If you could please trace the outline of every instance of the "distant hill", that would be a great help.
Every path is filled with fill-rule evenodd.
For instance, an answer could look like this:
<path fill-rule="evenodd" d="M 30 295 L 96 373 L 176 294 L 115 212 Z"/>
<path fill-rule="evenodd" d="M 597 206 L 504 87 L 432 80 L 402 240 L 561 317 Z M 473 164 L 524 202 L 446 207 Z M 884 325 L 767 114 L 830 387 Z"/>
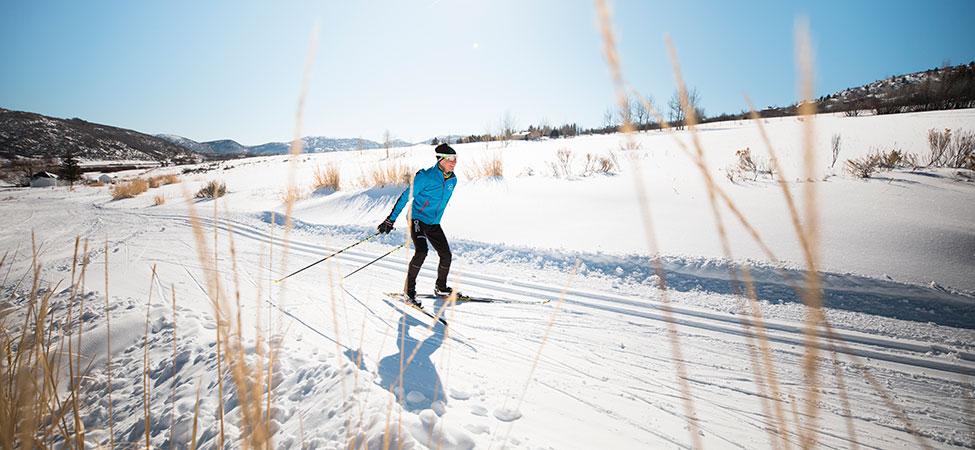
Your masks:
<path fill-rule="evenodd" d="M 161 138 L 131 130 L 88 122 L 77 118 L 61 119 L 28 112 L 14 111 L 0 108 L 0 158 L 13 159 L 17 156 L 37 159 L 58 158 L 69 150 L 82 160 L 137 160 L 167 162 L 184 162 L 195 161 L 200 158 L 191 150 Z"/>
<path fill-rule="evenodd" d="M 159 135 L 157 136 L 194 152 L 209 156 L 218 157 L 246 155 L 251 156 L 277 155 L 290 153 L 291 142 L 273 142 L 252 146 L 244 146 L 232 140 L 223 140 L 203 142 L 198 142 L 180 136 L 170 135 Z M 350 138 L 302 137 L 302 153 L 317 153 L 363 149 L 374 149 L 383 148 L 382 144 L 367 139 Z M 390 141 L 394 147 L 409 146 L 413 144 L 400 140 Z"/>
<path fill-rule="evenodd" d="M 442 136 L 437 136 L 426 140 L 421 143 L 431 145 L 435 140 L 439 143 L 448 143 L 452 144 L 461 142 L 466 136 L 454 135 L 446 135 Z"/>
<path fill-rule="evenodd" d="M 975 62 L 961 65 L 942 67 L 912 73 L 893 76 L 862 85 L 845 89 L 816 99 L 817 111 L 821 113 L 842 112 L 852 115 L 868 112 L 879 114 L 888 114 L 925 111 L 970 108 L 975 107 Z M 768 107 L 758 112 L 762 117 L 792 116 L 797 114 L 798 104 L 781 107 Z M 747 114 L 724 114 L 710 118 L 706 121 L 732 120 L 747 117 Z"/>

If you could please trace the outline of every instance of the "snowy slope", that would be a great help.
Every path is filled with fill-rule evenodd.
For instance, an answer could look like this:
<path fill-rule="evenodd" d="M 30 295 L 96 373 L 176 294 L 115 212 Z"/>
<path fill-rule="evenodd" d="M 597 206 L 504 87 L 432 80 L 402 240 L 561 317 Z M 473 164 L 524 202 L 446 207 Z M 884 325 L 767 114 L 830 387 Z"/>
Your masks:
<path fill-rule="evenodd" d="M 801 277 L 801 259 L 779 191 L 769 178 L 735 185 L 723 176 L 737 149 L 748 146 L 756 156 L 765 154 L 753 123 L 714 123 L 701 133 L 711 170 L 782 262 L 769 262 L 741 228 L 727 219 L 736 262 L 723 260 L 700 175 L 670 136 L 655 131 L 637 136 L 640 150 L 623 152 L 619 135 L 487 146 L 481 144 L 458 145 L 460 182 L 443 221 L 456 259 L 450 282 L 467 293 L 503 297 L 510 303 L 464 304 L 445 309 L 448 329 L 387 299 L 385 293 L 400 290 L 409 252 L 403 249 L 349 278 L 342 277 L 403 242 L 403 218 L 391 235 L 360 245 L 279 285 L 269 281 L 367 236 L 389 211 L 401 188 L 355 188 L 356 179 L 382 164 L 408 164 L 416 168 L 434 163 L 431 147 L 397 148 L 388 162 L 384 151 L 340 152 L 300 156 L 295 178 L 307 195 L 295 204 L 293 228 L 285 240 L 282 201 L 289 169 L 287 156 L 227 161 L 211 172 L 183 175 L 183 183 L 161 187 L 134 199 L 111 201 L 105 188 L 12 189 L 0 194 L 0 250 L 14 256 L 4 288 L 29 270 L 30 230 L 36 231 L 47 286 L 69 277 L 74 235 L 92 238 L 92 263 L 86 276 L 83 354 L 96 362 L 85 386 L 90 443 L 107 442 L 106 338 L 102 247 L 108 239 L 115 442 L 141 442 L 142 350 L 148 308 L 153 446 L 169 446 L 172 414 L 177 447 L 189 441 L 196 387 L 201 387 L 201 444 L 214 449 L 218 441 L 214 314 L 204 289 L 209 272 L 198 261 L 189 205 L 180 198 L 213 178 L 226 181 L 230 194 L 218 201 L 194 201 L 210 251 L 216 241 L 217 272 L 228 294 L 240 291 L 245 346 L 255 362 L 265 341 L 278 347 L 272 390 L 274 443 L 282 448 L 382 447 L 389 428 L 394 448 L 682 448 L 691 444 L 684 408 L 690 400 L 700 421 L 699 437 L 707 448 L 769 448 L 775 423 L 766 408 L 777 404 L 788 416 L 785 438 L 796 447 L 809 387 L 801 374 L 803 309 L 785 278 Z M 850 447 L 850 423 L 861 448 L 973 448 L 974 304 L 975 186 L 949 170 L 893 171 L 862 181 L 826 167 L 830 136 L 842 134 L 840 161 L 894 145 L 910 152 L 925 152 L 928 128 L 975 128 L 975 110 L 876 117 L 819 116 L 816 121 L 821 214 L 824 298 L 835 335 L 822 334 L 817 439 L 821 447 Z M 776 395 L 754 380 L 750 335 L 728 276 L 730 266 L 750 261 L 782 390 Z M 672 309 L 664 308 L 646 249 L 635 187 L 637 169 L 646 182 Z M 800 189 L 799 121 L 789 118 L 766 121 L 792 189 Z M 311 191 L 314 168 L 331 163 L 341 168 L 344 188 L 334 193 Z M 622 170 L 612 175 L 581 175 L 585 153 L 607 155 L 615 151 Z M 467 180 L 463 169 L 496 154 L 505 161 L 504 178 Z M 676 325 L 692 396 L 681 393 L 667 325 Z M 237 446 L 241 408 L 232 393 L 226 399 L 228 440 Z M 575 153 L 573 177 L 554 177 L 550 167 L 563 147 Z M 874 376 L 921 434 L 915 438 L 864 373 Z M 421 291 L 432 289 L 436 256 L 432 253 L 418 283 Z M 63 312 L 69 295 L 55 295 L 55 309 Z M 841 396 L 834 370 L 842 372 L 846 397 Z M 157 193 L 169 198 L 164 206 L 150 206 Z M 27 302 L 24 293 L 14 295 L 15 306 Z M 159 281 L 149 283 L 153 264 Z M 443 305 L 427 299 L 431 311 Z"/>

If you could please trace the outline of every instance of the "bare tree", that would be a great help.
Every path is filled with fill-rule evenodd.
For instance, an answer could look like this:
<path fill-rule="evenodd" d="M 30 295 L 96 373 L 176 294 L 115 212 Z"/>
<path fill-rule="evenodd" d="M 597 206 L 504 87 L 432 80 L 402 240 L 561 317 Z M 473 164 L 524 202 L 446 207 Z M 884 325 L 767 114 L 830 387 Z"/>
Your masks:
<path fill-rule="evenodd" d="M 626 96 L 624 104 L 620 107 L 619 114 L 619 121 L 621 125 L 627 123 L 634 124 L 634 119 L 636 107 L 637 101 L 630 96 Z"/>
<path fill-rule="evenodd" d="M 678 130 L 683 129 L 684 119 L 684 110 L 681 104 L 680 96 L 678 91 L 675 91 L 668 102 L 669 115 L 669 119 L 671 126 Z"/>
<path fill-rule="evenodd" d="M 637 98 L 632 101 L 631 105 L 633 109 L 632 118 L 634 121 L 637 129 L 641 129 L 648 123 L 649 113 L 648 109 L 644 106 L 644 102 Z"/>
<path fill-rule="evenodd" d="M 615 127 L 616 117 L 616 111 L 611 107 L 606 109 L 603 116 L 603 122 L 604 128 L 608 129 Z"/>
<path fill-rule="evenodd" d="M 515 134 L 517 125 L 515 120 L 510 111 L 505 111 L 501 119 L 500 126 L 502 135 L 503 145 L 505 148 L 509 145 L 513 135 Z"/>
<path fill-rule="evenodd" d="M 383 145 L 386 151 L 386 159 L 390 159 L 389 151 L 392 144 L 391 141 L 391 134 L 390 132 L 387 128 L 384 132 L 383 137 Z"/>
<path fill-rule="evenodd" d="M 704 118 L 704 109 L 700 107 L 700 96 L 696 89 L 690 89 L 687 93 L 687 109 L 685 110 L 681 100 L 679 92 L 675 90 L 668 103 L 670 117 L 669 118 L 672 126 L 679 130 L 683 129 L 687 120 L 687 115 L 685 111 L 690 110 L 694 111 L 696 120 L 699 121 Z"/>

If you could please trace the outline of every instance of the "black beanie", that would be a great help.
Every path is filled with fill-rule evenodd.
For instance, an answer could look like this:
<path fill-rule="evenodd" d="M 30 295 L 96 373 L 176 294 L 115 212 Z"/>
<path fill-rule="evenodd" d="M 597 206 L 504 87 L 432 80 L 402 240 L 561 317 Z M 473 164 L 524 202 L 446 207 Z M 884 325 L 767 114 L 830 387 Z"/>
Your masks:
<path fill-rule="evenodd" d="M 447 144 L 440 144 L 435 148 L 435 152 L 438 158 L 442 155 L 456 155 L 456 151 Z"/>

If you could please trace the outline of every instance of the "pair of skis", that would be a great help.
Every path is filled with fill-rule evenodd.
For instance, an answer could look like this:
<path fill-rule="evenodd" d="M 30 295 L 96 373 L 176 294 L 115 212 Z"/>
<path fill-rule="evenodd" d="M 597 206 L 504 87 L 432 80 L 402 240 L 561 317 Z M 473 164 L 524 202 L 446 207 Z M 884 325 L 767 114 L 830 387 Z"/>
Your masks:
<path fill-rule="evenodd" d="M 543 305 L 547 303 L 551 300 L 549 298 L 542 301 L 521 301 L 488 297 L 476 296 L 470 296 L 463 294 L 457 294 L 455 304 L 470 303 L 505 303 L 512 304 Z M 413 309 L 415 309 L 433 320 L 437 320 L 446 327 L 448 325 L 445 319 L 407 300 L 406 296 L 402 293 L 386 293 L 387 296 L 399 301 Z M 418 294 L 417 299 L 439 299 L 445 301 L 449 301 L 449 296 L 441 296 L 430 294 Z M 441 316 L 443 311 L 441 309 Z"/>

